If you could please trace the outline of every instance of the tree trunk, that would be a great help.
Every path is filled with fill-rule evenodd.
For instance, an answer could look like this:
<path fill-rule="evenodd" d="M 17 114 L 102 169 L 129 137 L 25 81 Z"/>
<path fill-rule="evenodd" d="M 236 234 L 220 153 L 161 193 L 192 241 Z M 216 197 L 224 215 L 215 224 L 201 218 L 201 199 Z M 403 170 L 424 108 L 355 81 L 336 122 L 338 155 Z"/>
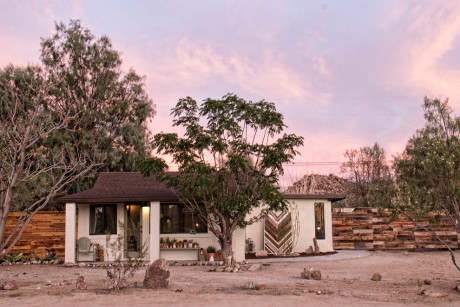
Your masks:
<path fill-rule="evenodd" d="M 233 266 L 234 263 L 232 245 L 232 240 L 231 235 L 229 240 L 228 238 L 226 239 L 221 241 L 222 243 L 223 256 L 224 260 L 224 265 L 227 266 Z"/>

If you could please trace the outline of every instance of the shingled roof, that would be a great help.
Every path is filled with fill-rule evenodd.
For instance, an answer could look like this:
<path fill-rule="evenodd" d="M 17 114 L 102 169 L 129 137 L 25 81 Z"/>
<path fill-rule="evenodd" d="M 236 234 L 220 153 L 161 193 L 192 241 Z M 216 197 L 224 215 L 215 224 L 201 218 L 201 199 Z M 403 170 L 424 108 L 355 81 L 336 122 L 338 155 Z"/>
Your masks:
<path fill-rule="evenodd" d="M 110 203 L 133 202 L 164 201 L 178 201 L 178 199 L 171 189 L 168 188 L 164 183 L 160 182 L 151 176 L 145 177 L 138 172 L 100 172 L 93 188 L 77 193 L 61 197 L 57 199 L 57 203 L 88 203 L 97 204 Z"/>

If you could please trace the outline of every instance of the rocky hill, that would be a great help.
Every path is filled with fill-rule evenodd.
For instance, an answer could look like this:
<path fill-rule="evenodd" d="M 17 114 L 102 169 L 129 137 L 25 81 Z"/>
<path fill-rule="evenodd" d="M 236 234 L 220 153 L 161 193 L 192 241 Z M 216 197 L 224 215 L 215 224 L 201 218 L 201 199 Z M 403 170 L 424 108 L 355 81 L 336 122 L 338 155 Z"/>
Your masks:
<path fill-rule="evenodd" d="M 340 195 L 347 195 L 350 186 L 350 182 L 345 179 L 332 174 L 328 175 L 310 174 L 311 175 L 306 175 L 301 179 L 293 184 L 292 186 L 288 187 L 284 193 L 289 194 L 315 194 L 319 195 L 321 194 L 325 195 L 329 194 Z"/>

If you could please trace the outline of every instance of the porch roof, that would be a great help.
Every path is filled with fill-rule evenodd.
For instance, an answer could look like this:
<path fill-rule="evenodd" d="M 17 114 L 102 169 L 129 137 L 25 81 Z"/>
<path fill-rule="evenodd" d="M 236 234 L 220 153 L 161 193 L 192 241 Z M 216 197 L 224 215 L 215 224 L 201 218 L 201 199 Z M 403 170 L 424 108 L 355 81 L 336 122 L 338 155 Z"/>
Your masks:
<path fill-rule="evenodd" d="M 77 193 L 61 197 L 56 200 L 59 203 L 88 203 L 99 204 L 110 203 L 133 202 L 164 201 L 178 201 L 177 195 L 163 183 L 156 180 L 153 176 L 145 177 L 138 172 L 100 172 L 93 188 Z"/>

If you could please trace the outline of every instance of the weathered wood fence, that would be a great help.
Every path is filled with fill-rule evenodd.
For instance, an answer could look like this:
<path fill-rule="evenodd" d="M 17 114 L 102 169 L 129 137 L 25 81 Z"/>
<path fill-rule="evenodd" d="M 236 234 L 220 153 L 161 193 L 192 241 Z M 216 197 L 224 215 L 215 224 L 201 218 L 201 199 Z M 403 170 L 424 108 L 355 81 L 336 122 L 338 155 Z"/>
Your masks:
<path fill-rule="evenodd" d="M 65 241 L 65 212 L 56 212 L 40 212 L 35 215 L 26 227 L 20 239 L 13 248 L 10 253 L 18 253 L 22 252 L 27 255 L 33 252 L 40 257 L 45 257 L 48 251 L 56 253 L 57 258 L 62 259 L 64 258 Z M 6 230 L 6 236 L 10 233 L 14 226 L 19 216 L 19 212 L 12 212 L 8 220 Z"/>
<path fill-rule="evenodd" d="M 417 226 L 408 219 L 403 214 L 395 214 L 389 210 L 381 210 L 374 208 L 334 208 L 332 213 L 333 225 L 333 239 L 334 249 L 345 249 L 388 250 L 403 249 L 407 250 L 424 249 L 442 249 L 447 248 L 429 232 L 425 231 L 422 226 L 429 226 L 434 230 L 435 234 L 452 248 L 459 249 L 460 236 L 456 231 L 454 226 L 448 217 L 431 214 L 428 218 L 421 222 Z"/>

